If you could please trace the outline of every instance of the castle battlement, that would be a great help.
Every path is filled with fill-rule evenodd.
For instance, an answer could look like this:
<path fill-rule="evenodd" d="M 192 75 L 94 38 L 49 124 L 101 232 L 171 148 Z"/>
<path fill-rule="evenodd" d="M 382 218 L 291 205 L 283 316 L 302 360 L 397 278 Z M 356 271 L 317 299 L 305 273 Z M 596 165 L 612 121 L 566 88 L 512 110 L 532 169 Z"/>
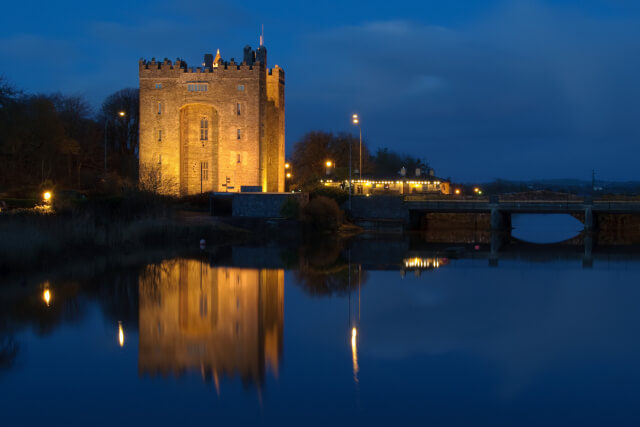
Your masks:
<path fill-rule="evenodd" d="M 149 61 L 142 59 L 139 60 L 139 68 L 140 76 L 143 77 L 143 73 L 157 77 L 163 73 L 168 73 L 172 78 L 177 73 L 191 73 L 195 74 L 202 73 L 218 73 L 226 71 L 242 71 L 265 70 L 269 76 L 275 70 L 282 74 L 282 69 L 277 66 L 272 69 L 264 69 L 263 65 L 258 60 L 249 65 L 247 62 L 237 63 L 232 58 L 229 62 L 223 61 L 216 67 L 199 66 L 193 67 L 188 67 L 186 62 L 178 59 L 174 63 L 170 60 L 166 59 L 162 62 L 156 61 L 154 57 Z"/>

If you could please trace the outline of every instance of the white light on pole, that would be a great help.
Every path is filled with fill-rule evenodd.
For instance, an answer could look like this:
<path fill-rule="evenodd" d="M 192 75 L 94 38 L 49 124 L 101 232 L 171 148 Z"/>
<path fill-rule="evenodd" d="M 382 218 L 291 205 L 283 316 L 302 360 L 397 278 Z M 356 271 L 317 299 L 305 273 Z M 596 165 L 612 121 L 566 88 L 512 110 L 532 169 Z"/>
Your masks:
<path fill-rule="evenodd" d="M 362 178 L 362 132 L 360 123 L 360 119 L 358 114 L 353 114 L 352 117 L 353 124 L 355 124 L 359 129 L 359 175 L 360 181 Z"/>

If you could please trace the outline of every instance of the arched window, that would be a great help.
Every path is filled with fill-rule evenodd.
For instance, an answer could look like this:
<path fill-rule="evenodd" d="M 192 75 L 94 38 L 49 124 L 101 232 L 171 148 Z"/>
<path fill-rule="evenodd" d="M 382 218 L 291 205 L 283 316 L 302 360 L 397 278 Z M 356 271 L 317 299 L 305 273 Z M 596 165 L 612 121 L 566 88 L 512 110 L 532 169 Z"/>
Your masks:
<path fill-rule="evenodd" d="M 206 117 L 201 119 L 200 136 L 200 140 L 203 141 L 207 141 L 208 139 L 208 120 Z"/>

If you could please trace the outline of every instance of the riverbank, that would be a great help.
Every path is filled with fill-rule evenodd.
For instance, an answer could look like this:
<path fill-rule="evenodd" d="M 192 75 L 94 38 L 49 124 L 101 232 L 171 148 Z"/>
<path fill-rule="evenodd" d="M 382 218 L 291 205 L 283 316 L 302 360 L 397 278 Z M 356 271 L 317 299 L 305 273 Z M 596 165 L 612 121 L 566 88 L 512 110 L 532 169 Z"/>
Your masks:
<path fill-rule="evenodd" d="M 144 248 L 172 246 L 177 247 L 197 247 L 201 239 L 205 239 L 208 245 L 241 243 L 254 237 L 250 231 L 221 223 L 193 223 L 185 220 L 176 212 L 166 212 L 160 215 L 142 215 L 129 218 L 116 215 L 107 215 L 81 214 L 70 212 L 57 213 L 38 210 L 25 210 L 0 215 L 0 272 L 25 270 L 44 267 L 49 264 L 61 261 L 79 254 L 93 254 L 100 255 L 115 251 L 127 253 Z"/>

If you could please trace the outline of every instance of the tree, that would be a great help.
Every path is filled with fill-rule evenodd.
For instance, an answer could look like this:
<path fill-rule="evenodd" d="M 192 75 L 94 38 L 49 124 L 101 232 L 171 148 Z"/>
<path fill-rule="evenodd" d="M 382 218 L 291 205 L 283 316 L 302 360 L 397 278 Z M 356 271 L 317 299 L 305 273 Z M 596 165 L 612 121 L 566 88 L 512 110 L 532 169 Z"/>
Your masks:
<path fill-rule="evenodd" d="M 163 177 L 160 165 L 149 163 L 144 163 L 140 165 L 139 174 L 138 188 L 143 191 L 168 195 L 174 195 L 179 193 L 179 187 L 178 183 L 174 177 Z"/>
<path fill-rule="evenodd" d="M 0 76 L 0 110 L 4 108 L 9 104 L 15 101 L 18 96 L 22 93 L 16 89 L 8 82 L 4 76 Z"/>
<path fill-rule="evenodd" d="M 122 175 L 133 180 L 137 180 L 138 176 L 139 132 L 139 88 L 125 88 L 114 93 L 107 97 L 102 106 L 100 116 L 100 122 L 104 125 L 105 141 L 107 145 L 110 168 Z"/>
<path fill-rule="evenodd" d="M 412 174 L 418 167 L 423 171 L 427 171 L 429 165 L 425 160 L 412 156 L 391 151 L 387 148 L 378 149 L 372 160 L 376 175 L 383 176 L 393 176 L 397 175 L 402 167 L 405 167 L 408 174 Z"/>
<path fill-rule="evenodd" d="M 87 177 L 95 177 L 103 146 L 103 127 L 94 120 L 92 109 L 83 97 L 67 96 L 57 93 L 25 96 L 0 77 L 0 187 L 33 187 L 49 181 L 54 184 L 65 187 L 86 185 L 96 183 L 95 178 L 89 183 Z"/>
<path fill-rule="evenodd" d="M 332 161 L 331 173 L 334 178 L 341 179 L 347 179 L 349 170 L 349 152 L 351 148 L 351 161 L 352 173 L 354 177 L 359 164 L 359 139 L 344 133 L 336 134 L 319 131 L 313 131 L 304 135 L 299 141 L 294 144 L 292 156 L 293 180 L 297 185 L 307 185 L 316 182 L 326 176 L 326 161 Z M 362 148 L 363 166 L 363 173 L 367 173 L 371 168 L 367 146 L 363 140 Z"/>

